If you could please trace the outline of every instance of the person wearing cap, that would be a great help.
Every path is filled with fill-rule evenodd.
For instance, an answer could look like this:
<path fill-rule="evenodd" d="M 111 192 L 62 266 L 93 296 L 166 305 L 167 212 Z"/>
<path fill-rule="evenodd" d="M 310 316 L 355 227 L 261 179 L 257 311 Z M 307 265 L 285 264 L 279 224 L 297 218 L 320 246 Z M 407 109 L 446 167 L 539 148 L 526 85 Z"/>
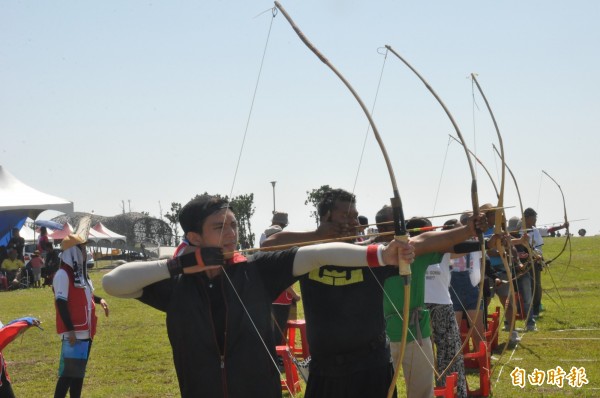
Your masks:
<path fill-rule="evenodd" d="M 31 268 L 33 276 L 33 286 L 37 288 L 41 287 L 41 275 L 42 267 L 44 266 L 44 262 L 40 255 L 40 250 L 35 250 L 33 254 L 31 259 L 28 264 Z"/>
<path fill-rule="evenodd" d="M 107 317 L 109 313 L 108 305 L 105 300 L 95 295 L 93 285 L 87 276 L 86 261 L 86 241 L 81 237 L 75 234 L 69 234 L 61 243 L 61 264 L 53 279 L 53 287 L 55 299 L 57 333 L 61 336 L 62 344 L 58 376 L 59 376 L 55 389 L 54 398 L 64 398 L 69 393 L 71 398 L 77 398 L 81 396 L 84 377 L 93 339 L 95 335 L 97 319 L 95 312 L 95 304 L 101 304 Z"/>
<path fill-rule="evenodd" d="M 275 211 L 273 215 L 271 222 L 271 226 L 264 231 L 261 236 L 259 241 L 259 245 L 263 246 L 262 245 L 265 240 L 272 235 L 276 233 L 280 232 L 287 227 L 288 223 L 288 214 L 284 212 L 279 212 Z"/>
<path fill-rule="evenodd" d="M 274 251 L 262 251 L 246 258 L 236 251 L 238 240 L 237 220 L 227 201 L 221 197 L 205 195 L 194 199 L 183 207 L 179 216 L 180 225 L 190 243 L 186 253 L 174 259 L 124 264 L 106 274 L 102 281 L 105 291 L 111 295 L 124 298 L 133 298 L 166 313 L 166 325 L 181 394 L 185 398 L 208 397 L 281 397 L 282 389 L 275 358 L 275 343 L 271 322 L 271 303 L 279 294 L 303 275 L 325 264 L 337 264 L 358 267 L 388 268 L 382 264 L 398 265 L 399 257 L 408 262 L 412 261 L 414 248 L 409 244 L 397 242 L 384 248 L 362 247 L 340 243 L 333 243 Z M 343 314 L 331 315 L 343 323 Z"/>
<path fill-rule="evenodd" d="M 273 332 L 276 337 L 276 345 L 285 344 L 287 333 L 287 320 L 288 320 L 292 304 L 293 304 L 301 300 L 301 297 L 295 291 L 291 285 L 286 290 L 279 295 L 273 302 L 272 310 Z M 282 231 L 288 224 L 288 214 L 283 212 L 274 212 L 271 223 L 273 224 L 262 233 L 260 240 L 261 248 L 264 241 L 272 235 Z"/>
<path fill-rule="evenodd" d="M 305 398 L 326 397 L 330 398 L 373 397 L 386 397 L 394 372 L 390 359 L 390 348 L 386 333 L 386 319 L 384 315 L 384 292 L 381 286 L 398 274 L 398 270 L 386 268 L 348 268 L 335 265 L 325 265 L 300 278 L 300 282 L 311 357 L 309 368 L 310 375 L 305 392 Z M 304 232 L 283 231 L 266 240 L 265 245 L 293 244 L 329 238 L 342 238 L 354 236 L 359 223 L 355 195 L 342 189 L 332 189 L 324 194 L 317 207 L 320 223 L 316 230 Z M 437 252 L 444 252 L 455 244 L 463 241 L 473 234 L 475 219 L 481 221 L 484 217 L 476 217 L 469 226 L 451 231 L 426 233 L 409 239 L 417 256 Z M 428 363 L 430 378 L 425 382 L 433 394 L 433 373 Z M 370 245 L 365 248 L 382 247 L 386 245 Z M 387 245 L 398 244 L 395 239 Z"/>

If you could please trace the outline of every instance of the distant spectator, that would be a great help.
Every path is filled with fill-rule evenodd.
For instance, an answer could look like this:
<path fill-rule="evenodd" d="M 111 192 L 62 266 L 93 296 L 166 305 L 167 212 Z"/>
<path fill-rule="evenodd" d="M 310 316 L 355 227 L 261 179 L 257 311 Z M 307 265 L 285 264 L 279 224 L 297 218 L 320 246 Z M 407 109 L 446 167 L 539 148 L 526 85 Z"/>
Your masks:
<path fill-rule="evenodd" d="M 359 225 L 357 228 L 357 235 L 364 235 L 364 232 L 368 226 L 369 222 L 367 217 L 363 215 L 359 215 L 358 218 Z M 359 237 L 361 238 L 357 238 L 357 242 L 361 242 L 365 241 L 365 238 Z"/>
<path fill-rule="evenodd" d="M 17 251 L 14 249 L 8 249 L 8 258 L 3 261 L 0 265 L 0 271 L 5 273 L 8 281 L 14 283 L 19 272 L 19 271 L 24 265 L 23 261 L 18 258 Z"/>
<path fill-rule="evenodd" d="M 6 259 L 8 258 L 7 247 L 5 246 L 0 246 L 0 264 Z"/>
<path fill-rule="evenodd" d="M 44 262 L 40 255 L 40 250 L 35 250 L 33 254 L 31 259 L 28 264 L 31 266 L 33 277 L 33 286 L 37 288 L 41 288 L 41 271 L 44 266 Z"/>
<path fill-rule="evenodd" d="M 301 300 L 301 297 L 295 291 L 291 285 L 286 290 L 282 292 L 272 304 L 272 320 L 273 332 L 276 337 L 275 341 L 276 345 L 286 344 L 287 328 L 287 323 L 292 305 Z M 264 231 L 260 238 L 260 246 L 269 237 L 274 234 L 282 231 L 288 224 L 288 214 L 283 212 L 275 212 L 272 217 L 271 226 Z"/>
<path fill-rule="evenodd" d="M 262 246 L 263 242 L 270 236 L 274 234 L 282 231 L 288 224 L 288 214 L 284 212 L 274 212 L 272 217 L 271 226 L 265 230 L 261 236 L 259 241 L 259 245 Z"/>
<path fill-rule="evenodd" d="M 39 251 L 42 258 L 45 258 L 46 252 L 46 248 L 49 241 L 47 229 L 46 227 L 41 227 L 40 230 L 40 234 L 38 238 L 37 246 L 37 250 Z"/>
<path fill-rule="evenodd" d="M 12 228 L 12 236 L 8 243 L 7 248 L 10 249 L 15 249 L 17 252 L 17 258 L 24 262 L 24 250 L 25 242 L 24 238 L 20 236 L 20 232 L 19 228 Z"/>
<path fill-rule="evenodd" d="M 52 283 L 54 275 L 57 272 L 60 265 L 60 260 L 58 254 L 54 249 L 53 245 L 50 241 L 46 246 L 46 257 L 44 260 L 45 267 L 42 270 L 42 272 L 44 279 L 43 287 L 48 286 L 52 286 Z"/>

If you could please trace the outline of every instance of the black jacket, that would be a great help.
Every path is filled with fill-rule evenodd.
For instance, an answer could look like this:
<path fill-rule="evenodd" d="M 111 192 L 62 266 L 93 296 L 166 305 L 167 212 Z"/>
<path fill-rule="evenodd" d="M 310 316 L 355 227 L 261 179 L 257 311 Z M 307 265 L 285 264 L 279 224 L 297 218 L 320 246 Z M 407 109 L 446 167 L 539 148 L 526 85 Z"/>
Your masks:
<path fill-rule="evenodd" d="M 271 303 L 280 293 L 296 281 L 291 272 L 296 248 L 281 252 L 260 253 L 243 262 L 224 266 L 229 279 L 223 275 L 211 281 L 204 274 L 182 275 L 155 283 L 145 288 L 141 301 L 167 313 L 166 324 L 182 397 L 195 398 L 199 397 L 264 398 L 281 396 L 281 387 L 279 374 L 265 347 L 269 348 L 271 355 L 276 358 L 274 353 L 275 341 L 273 335 L 271 319 Z M 230 283 L 232 282 L 250 316 L 250 320 Z M 260 339 L 252 323 L 256 324 L 264 343 Z"/>

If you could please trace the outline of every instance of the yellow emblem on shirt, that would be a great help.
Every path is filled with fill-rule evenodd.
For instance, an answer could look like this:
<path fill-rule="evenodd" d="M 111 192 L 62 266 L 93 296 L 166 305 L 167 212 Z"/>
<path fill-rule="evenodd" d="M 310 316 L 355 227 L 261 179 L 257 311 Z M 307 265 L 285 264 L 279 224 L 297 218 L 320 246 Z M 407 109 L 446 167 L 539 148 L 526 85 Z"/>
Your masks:
<path fill-rule="evenodd" d="M 341 271 L 324 268 L 320 268 L 311 271 L 308 276 L 309 279 L 326 285 L 335 286 L 341 286 L 364 282 L 363 273 L 363 269 L 349 269 Z"/>

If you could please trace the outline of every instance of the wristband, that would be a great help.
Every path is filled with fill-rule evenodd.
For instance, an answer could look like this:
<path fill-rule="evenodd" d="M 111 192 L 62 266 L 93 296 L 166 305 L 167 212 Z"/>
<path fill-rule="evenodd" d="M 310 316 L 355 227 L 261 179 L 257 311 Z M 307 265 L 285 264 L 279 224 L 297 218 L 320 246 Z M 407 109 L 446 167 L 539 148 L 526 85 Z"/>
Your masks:
<path fill-rule="evenodd" d="M 380 267 L 383 262 L 381 260 L 381 251 L 383 246 L 381 245 L 371 245 L 367 246 L 367 263 L 369 267 Z"/>
<path fill-rule="evenodd" d="M 379 245 L 378 247 L 377 254 L 379 263 L 381 266 L 385 266 L 386 265 L 383 259 L 383 251 L 384 247 L 383 245 Z"/>
<path fill-rule="evenodd" d="M 183 272 L 183 268 L 180 263 L 177 257 L 173 259 L 168 259 L 167 262 L 167 268 L 171 277 L 181 274 Z"/>
<path fill-rule="evenodd" d="M 202 257 L 202 251 L 203 249 L 197 248 L 192 252 L 184 254 L 172 259 L 167 260 L 167 267 L 171 276 L 175 276 L 183 273 L 183 269 L 189 267 L 199 265 L 205 268 L 205 263 Z"/>

